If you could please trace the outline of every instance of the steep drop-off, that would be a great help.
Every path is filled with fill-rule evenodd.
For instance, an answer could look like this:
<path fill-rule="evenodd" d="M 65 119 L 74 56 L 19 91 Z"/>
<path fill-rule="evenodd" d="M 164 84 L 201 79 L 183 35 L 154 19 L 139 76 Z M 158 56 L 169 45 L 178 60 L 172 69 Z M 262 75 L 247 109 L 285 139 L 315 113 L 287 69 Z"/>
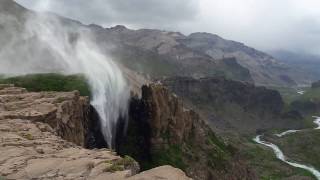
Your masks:
<path fill-rule="evenodd" d="M 197 79 L 186 77 L 176 77 L 161 80 L 161 82 L 185 101 L 190 106 L 198 110 L 203 117 L 209 120 L 211 126 L 219 130 L 230 130 L 242 133 L 254 133 L 258 130 L 264 130 L 274 128 L 288 128 L 288 125 L 292 127 L 297 127 L 301 126 L 301 116 L 295 112 L 285 112 L 285 108 L 284 103 L 278 91 L 270 90 L 264 87 L 257 87 L 248 83 L 234 81 L 223 78 L 205 78 Z"/>
<path fill-rule="evenodd" d="M 152 179 L 158 179 L 158 178 L 170 180 L 180 179 L 185 180 L 189 179 L 181 170 L 168 166 L 163 166 L 138 174 L 139 170 L 139 166 L 136 161 L 128 156 L 121 157 L 116 155 L 116 153 L 106 149 L 99 149 L 89 150 L 77 145 L 86 146 L 86 137 L 90 130 L 90 111 L 88 97 L 80 97 L 78 91 L 70 92 L 28 92 L 23 88 L 14 87 L 13 85 L 0 85 L 0 178 L 11 179 Z"/>
<path fill-rule="evenodd" d="M 243 160 L 239 158 L 236 149 L 219 138 L 212 131 L 196 112 L 186 109 L 182 102 L 166 88 L 160 84 L 150 84 L 142 87 L 142 96 L 140 100 L 138 97 L 132 98 L 130 109 L 130 117 L 127 136 L 123 138 L 118 147 L 118 151 L 122 154 L 128 154 L 137 159 L 143 169 L 149 169 L 160 165 L 169 164 L 184 170 L 189 176 L 195 179 L 256 179 L 255 174 L 251 171 Z"/>

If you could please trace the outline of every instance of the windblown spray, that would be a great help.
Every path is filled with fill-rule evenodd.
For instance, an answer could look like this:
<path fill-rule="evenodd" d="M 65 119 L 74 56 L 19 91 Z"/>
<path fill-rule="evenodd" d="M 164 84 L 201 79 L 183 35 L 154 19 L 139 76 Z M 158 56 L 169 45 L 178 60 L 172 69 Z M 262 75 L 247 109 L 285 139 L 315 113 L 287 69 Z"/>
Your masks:
<path fill-rule="evenodd" d="M 127 114 L 127 107 L 129 96 L 129 89 L 119 67 L 107 56 L 101 52 L 94 42 L 89 29 L 74 22 L 67 24 L 57 16 L 51 14 L 44 13 L 40 14 L 30 14 L 25 23 L 24 27 L 15 38 L 10 40 L 5 50 L 0 53 L 1 62 L 0 63 L 2 73 L 6 73 L 15 74 L 19 74 L 51 72 L 67 74 L 72 74 L 79 73 L 84 74 L 87 79 L 91 89 L 92 94 L 91 103 L 94 106 L 100 117 L 101 130 L 110 148 L 114 148 L 117 121 L 121 117 L 126 118 Z"/>

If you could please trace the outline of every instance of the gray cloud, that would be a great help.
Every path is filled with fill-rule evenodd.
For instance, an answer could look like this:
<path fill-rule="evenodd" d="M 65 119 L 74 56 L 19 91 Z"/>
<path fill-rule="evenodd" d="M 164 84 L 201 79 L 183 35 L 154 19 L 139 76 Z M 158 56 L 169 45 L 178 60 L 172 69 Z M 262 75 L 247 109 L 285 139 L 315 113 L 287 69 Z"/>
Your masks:
<path fill-rule="evenodd" d="M 195 17 L 199 10 L 197 0 L 129 0 L 90 0 L 92 1 L 83 0 L 17 0 L 17 2 L 29 8 L 40 11 L 45 10 L 54 12 L 58 14 L 79 20 L 87 24 L 94 23 L 106 26 L 121 24 L 125 24 L 130 26 L 139 28 L 144 27 L 150 27 L 154 28 L 169 27 L 178 22 L 189 21 Z"/>
<path fill-rule="evenodd" d="M 123 24 L 132 28 L 156 28 L 176 31 L 180 31 L 187 34 L 195 31 L 208 32 L 220 35 L 225 38 L 243 42 L 249 45 L 263 50 L 286 49 L 294 51 L 306 51 L 320 54 L 320 48 L 319 44 L 320 36 L 320 1 L 316 0 L 213 0 L 108 0 L 33 0 L 15 0 L 21 4 L 32 9 L 52 11 L 64 16 L 79 20 L 85 23 L 94 23 L 106 26 L 110 26 L 118 24 Z M 45 2 L 51 4 L 46 8 L 34 6 L 39 2 Z"/>

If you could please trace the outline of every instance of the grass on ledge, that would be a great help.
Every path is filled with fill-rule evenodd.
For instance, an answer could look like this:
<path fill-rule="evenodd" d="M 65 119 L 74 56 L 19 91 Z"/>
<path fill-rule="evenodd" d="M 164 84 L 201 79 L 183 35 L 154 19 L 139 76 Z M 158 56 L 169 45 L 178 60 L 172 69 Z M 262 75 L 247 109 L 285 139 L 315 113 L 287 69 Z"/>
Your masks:
<path fill-rule="evenodd" d="M 25 88 L 29 91 L 33 91 L 37 92 L 42 91 L 69 91 L 78 90 L 82 96 L 90 96 L 90 91 L 89 86 L 84 76 L 80 74 L 72 75 L 65 75 L 50 73 L 46 74 L 33 74 L 21 76 L 11 77 L 8 78 L 0 77 L 0 84 L 13 84 L 16 86 Z"/>

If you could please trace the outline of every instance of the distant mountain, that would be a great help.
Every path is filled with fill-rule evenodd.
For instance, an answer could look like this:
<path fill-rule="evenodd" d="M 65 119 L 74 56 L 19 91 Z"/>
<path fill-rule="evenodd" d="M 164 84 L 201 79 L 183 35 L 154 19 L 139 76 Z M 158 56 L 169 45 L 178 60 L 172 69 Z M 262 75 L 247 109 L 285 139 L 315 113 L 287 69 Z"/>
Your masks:
<path fill-rule="evenodd" d="M 129 54 L 125 58 L 130 58 L 134 57 L 136 65 L 144 63 L 150 58 L 154 61 L 148 63 L 160 63 L 169 64 L 174 70 L 163 68 L 170 71 L 162 74 L 166 75 L 176 75 L 198 77 L 205 77 L 215 75 L 223 75 L 231 79 L 252 82 L 258 85 L 265 85 L 270 86 L 274 85 L 283 86 L 295 86 L 293 85 L 304 83 L 307 78 L 303 73 L 298 72 L 290 66 L 277 60 L 271 56 L 267 54 L 246 46 L 241 43 L 224 39 L 216 35 L 205 33 L 196 33 L 186 36 L 178 32 L 171 32 L 147 29 L 135 30 L 130 30 L 123 26 L 118 26 L 105 29 L 96 25 L 92 26 L 98 36 L 96 40 L 105 42 L 107 38 L 110 42 L 117 43 L 124 48 L 116 53 L 121 55 L 116 57 L 123 57 L 123 53 L 128 51 L 128 49 L 135 49 L 136 52 Z M 144 56 L 147 60 L 140 60 L 141 54 L 149 53 L 149 56 Z M 230 58 L 235 61 L 230 66 Z"/>
<path fill-rule="evenodd" d="M 235 57 L 240 65 L 250 70 L 251 75 L 253 78 L 256 84 L 261 85 L 282 85 L 280 84 L 294 85 L 296 80 L 297 84 L 301 79 L 297 79 L 289 66 L 284 63 L 280 62 L 271 56 L 265 53 L 255 49 L 247 46 L 242 43 L 224 39 L 216 35 L 208 33 L 193 33 L 187 37 L 187 39 L 182 40 L 182 43 L 191 48 L 199 51 L 206 54 L 215 59 L 221 59 L 227 57 Z"/>
<path fill-rule="evenodd" d="M 196 33 L 186 36 L 178 32 L 172 32 L 148 29 L 132 30 L 120 25 L 110 28 L 104 28 L 95 24 L 88 25 L 84 25 L 79 22 L 52 14 L 45 14 L 56 17 L 67 27 L 89 29 L 92 33 L 101 50 L 109 54 L 115 60 L 123 64 L 123 66 L 147 77 L 154 78 L 173 76 L 186 76 L 198 78 L 216 76 L 223 76 L 230 79 L 254 83 L 258 85 L 277 86 L 294 86 L 298 84 L 304 84 L 311 82 L 305 74 L 299 71 L 282 62 L 278 61 L 271 56 L 267 54 L 246 46 L 241 43 L 224 39 L 216 35 L 205 33 Z M 28 16 L 32 16 L 33 12 L 24 8 L 13 1 L 9 0 L 4 0 L 0 2 L 0 36 L 1 48 L 5 49 L 7 44 L 13 39 L 19 39 L 20 31 L 24 24 Z M 26 51 L 32 56 L 24 59 L 31 62 L 41 58 L 52 59 L 52 62 L 57 61 L 57 57 L 49 53 L 36 38 L 18 40 L 14 46 L 14 51 L 11 50 L 5 53 L 22 54 Z M 30 43 L 29 49 L 22 49 L 24 43 Z M 45 71 L 44 65 L 39 64 L 37 68 Z M 70 34 L 70 39 L 77 38 L 74 34 Z M 11 60 L 18 62 L 22 57 Z M 53 62 L 50 66 L 55 66 Z M 24 70 L 29 68 L 25 67 Z"/>
<path fill-rule="evenodd" d="M 194 77 L 219 76 L 225 76 L 229 78 L 242 81 L 253 82 L 249 70 L 241 66 L 234 57 L 228 58 L 215 59 L 203 53 L 188 47 L 179 41 L 186 38 L 183 34 L 176 32 L 171 32 L 147 29 L 135 30 L 131 30 L 119 25 L 111 28 L 103 28 L 96 25 L 90 25 L 90 27 L 96 37 L 97 42 L 104 48 L 106 52 L 113 55 L 114 59 L 119 61 L 129 68 L 141 73 L 149 75 L 154 78 L 157 78 L 165 76 L 190 76 Z"/>
<path fill-rule="evenodd" d="M 306 73 L 307 76 L 309 76 L 309 79 L 315 81 L 320 79 L 320 54 L 319 56 L 305 53 L 301 52 L 292 52 L 283 50 L 279 50 L 277 51 L 273 51 L 269 52 L 271 54 L 275 57 L 281 62 L 291 65 L 291 66 L 301 70 Z"/>

